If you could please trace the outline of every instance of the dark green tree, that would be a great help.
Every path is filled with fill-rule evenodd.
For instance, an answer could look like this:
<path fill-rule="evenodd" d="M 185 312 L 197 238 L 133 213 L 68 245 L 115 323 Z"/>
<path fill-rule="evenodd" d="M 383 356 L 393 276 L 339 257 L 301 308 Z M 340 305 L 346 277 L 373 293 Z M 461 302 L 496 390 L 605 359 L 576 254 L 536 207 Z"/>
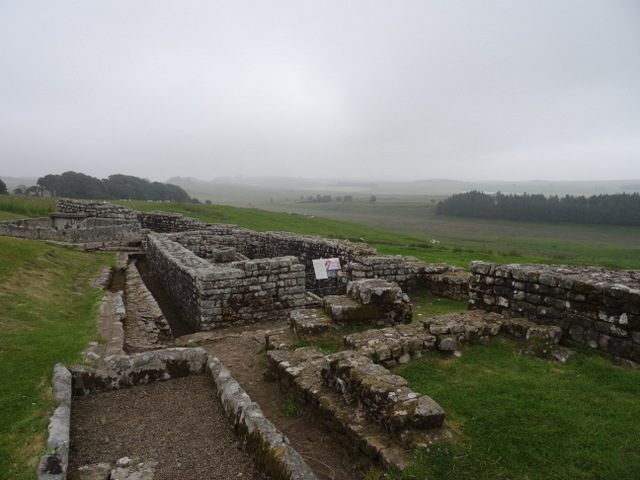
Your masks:
<path fill-rule="evenodd" d="M 60 175 L 47 175 L 38 179 L 38 188 L 41 193 L 47 192 L 53 196 L 88 199 L 123 199 L 169 201 L 188 203 L 192 201 L 188 194 L 179 186 L 157 182 L 149 182 L 148 180 L 132 176 L 117 174 L 102 180 L 79 173 L 73 172 L 66 172 Z"/>
<path fill-rule="evenodd" d="M 574 197 L 567 195 L 562 199 L 552 195 L 548 198 L 541 194 L 504 195 L 499 192 L 494 195 L 474 191 L 453 195 L 436 205 L 436 214 L 496 219 L 548 222 L 562 222 L 640 226 L 640 193 L 627 193 L 586 197 L 582 196 Z"/>
<path fill-rule="evenodd" d="M 8 193 L 7 187 L 3 180 L 1 178 L 0 181 L 0 195 L 7 195 Z"/>

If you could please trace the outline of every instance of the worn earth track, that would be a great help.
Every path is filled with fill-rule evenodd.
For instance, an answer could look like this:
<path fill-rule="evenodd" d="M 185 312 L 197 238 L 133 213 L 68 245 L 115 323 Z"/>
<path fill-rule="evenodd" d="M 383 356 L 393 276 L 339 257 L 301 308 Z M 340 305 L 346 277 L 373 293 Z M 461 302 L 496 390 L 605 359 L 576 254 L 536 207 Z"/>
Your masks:
<path fill-rule="evenodd" d="M 261 480 L 265 477 L 257 471 L 248 455 L 243 450 L 223 412 L 222 407 L 215 397 L 211 379 L 204 374 L 124 389 L 78 397 L 74 398 L 72 419 L 69 479 L 77 478 L 77 468 L 86 464 L 106 462 L 114 466 L 119 458 L 134 457 L 141 461 L 157 461 L 153 479 L 158 480 L 197 480 L 205 479 L 226 480 L 238 478 L 249 480 Z"/>
<path fill-rule="evenodd" d="M 265 414 L 288 438 L 291 444 L 300 454 L 320 479 L 345 480 L 358 480 L 363 478 L 364 473 L 373 466 L 370 460 L 359 452 L 336 432 L 329 428 L 312 412 L 303 407 L 291 408 L 291 400 L 280 388 L 278 383 L 265 380 L 264 375 L 266 361 L 261 349 L 263 338 L 262 332 L 245 331 L 242 335 L 231 335 L 214 341 L 204 347 L 210 353 L 218 357 L 253 400 L 258 403 Z"/>

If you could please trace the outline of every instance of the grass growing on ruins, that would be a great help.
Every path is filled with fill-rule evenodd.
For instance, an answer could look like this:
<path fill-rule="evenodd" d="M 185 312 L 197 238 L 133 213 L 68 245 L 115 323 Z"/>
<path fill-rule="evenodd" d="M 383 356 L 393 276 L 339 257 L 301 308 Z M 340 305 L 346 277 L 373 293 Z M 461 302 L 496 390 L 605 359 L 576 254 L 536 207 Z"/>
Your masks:
<path fill-rule="evenodd" d="M 50 380 L 53 364 L 60 362 L 71 364 L 81 362 L 79 353 L 95 336 L 95 319 L 102 292 L 88 285 L 88 280 L 100 267 L 113 263 L 112 256 L 84 253 L 74 249 L 43 243 L 0 237 L 0 365 L 0 471 L 2 477 L 16 480 L 33 478 L 38 459 L 46 445 L 47 421 L 55 407 L 51 395 Z"/>
<path fill-rule="evenodd" d="M 371 325 L 346 325 L 333 329 L 324 330 L 318 333 L 297 333 L 297 341 L 290 347 L 293 349 L 304 347 L 312 347 L 323 354 L 328 355 L 342 350 L 344 347 L 343 337 L 347 335 L 365 330 L 371 328 Z M 426 289 L 424 288 L 410 294 L 414 322 L 440 315 L 451 313 L 468 311 L 468 302 L 464 301 L 458 301 L 442 298 L 436 296 Z"/>
<path fill-rule="evenodd" d="M 410 467 L 402 473 L 386 474 L 388 480 L 439 479 L 491 479 L 498 478 L 521 479 L 635 479 L 640 471 L 640 452 L 637 448 L 637 440 L 640 436 L 640 372 L 619 368 L 597 355 L 580 354 L 565 366 L 518 354 L 517 342 L 495 339 L 489 347 L 474 346 L 460 358 L 435 355 L 426 357 L 396 371 L 408 380 L 411 388 L 435 399 L 447 412 L 447 423 L 454 436 L 452 441 L 435 444 L 417 451 Z"/>
<path fill-rule="evenodd" d="M 411 302 L 414 321 L 451 313 L 468 311 L 468 301 L 459 301 L 438 297 L 425 288 L 423 288 L 409 294 Z"/>

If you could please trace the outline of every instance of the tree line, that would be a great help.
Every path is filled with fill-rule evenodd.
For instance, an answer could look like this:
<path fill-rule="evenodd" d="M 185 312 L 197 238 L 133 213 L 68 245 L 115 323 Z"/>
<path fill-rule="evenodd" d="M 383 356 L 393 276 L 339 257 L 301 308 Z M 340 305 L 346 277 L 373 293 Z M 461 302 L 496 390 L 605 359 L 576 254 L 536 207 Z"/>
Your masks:
<path fill-rule="evenodd" d="M 501 193 L 491 194 L 475 191 L 456 194 L 438 203 L 435 214 L 480 218 L 548 222 L 563 222 L 616 225 L 640 226 L 640 194 L 636 192 L 615 194 L 584 196 L 569 196 L 559 197 L 555 195 L 547 197 L 541 194 L 506 195 Z"/>
<path fill-rule="evenodd" d="M 165 201 L 170 201 L 188 203 L 199 203 L 198 199 L 191 199 L 187 193 L 179 186 L 157 182 L 152 182 L 138 177 L 119 174 L 112 175 L 105 179 L 100 179 L 71 171 L 58 175 L 50 174 L 37 179 L 37 185 L 26 188 L 22 191 L 13 193 L 36 196 L 50 196 L 81 199 L 119 199 Z"/>

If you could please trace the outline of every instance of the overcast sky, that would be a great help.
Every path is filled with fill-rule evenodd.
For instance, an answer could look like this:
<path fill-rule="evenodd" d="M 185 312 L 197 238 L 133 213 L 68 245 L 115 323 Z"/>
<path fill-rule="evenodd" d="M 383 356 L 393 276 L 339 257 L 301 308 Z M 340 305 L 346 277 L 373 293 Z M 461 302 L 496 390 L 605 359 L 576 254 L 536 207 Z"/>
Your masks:
<path fill-rule="evenodd" d="M 102 178 L 117 172 L 162 181 L 177 175 L 207 180 L 226 175 L 276 175 L 323 178 L 505 180 L 595 180 L 640 178 L 640 2 L 636 0 L 484 0 L 199 1 L 93 0 L 60 1 L 0 0 L 0 176 L 39 176 L 71 170 Z"/>

